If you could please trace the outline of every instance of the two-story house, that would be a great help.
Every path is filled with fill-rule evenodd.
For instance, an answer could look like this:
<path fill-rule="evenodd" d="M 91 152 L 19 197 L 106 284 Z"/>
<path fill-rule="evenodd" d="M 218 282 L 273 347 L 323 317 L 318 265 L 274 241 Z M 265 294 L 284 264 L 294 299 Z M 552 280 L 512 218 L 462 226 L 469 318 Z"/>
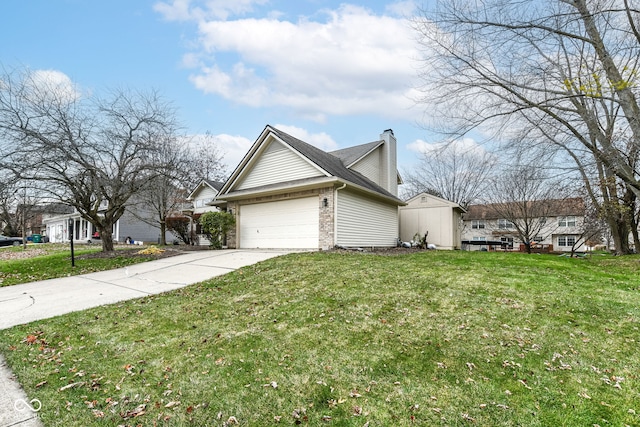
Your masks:
<path fill-rule="evenodd" d="M 517 221 L 521 229 L 527 229 L 533 247 L 547 251 L 569 252 L 573 249 L 577 251 L 582 251 L 586 249 L 584 238 L 586 232 L 584 219 L 585 215 L 584 201 L 580 198 L 568 198 L 570 199 L 546 200 L 529 202 L 528 210 L 522 210 L 523 214 L 519 215 L 510 215 L 509 219 L 505 218 L 505 206 L 496 204 L 470 205 L 463 217 L 463 230 L 462 234 L 463 248 L 471 250 L 484 250 L 498 248 L 509 250 L 522 250 L 524 243 L 514 221 Z"/>

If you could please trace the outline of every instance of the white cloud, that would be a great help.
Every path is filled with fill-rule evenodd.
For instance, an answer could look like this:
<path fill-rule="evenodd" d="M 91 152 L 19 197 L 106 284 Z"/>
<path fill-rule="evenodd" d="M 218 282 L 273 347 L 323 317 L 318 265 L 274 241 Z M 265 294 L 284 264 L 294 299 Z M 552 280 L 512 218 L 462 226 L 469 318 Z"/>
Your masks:
<path fill-rule="evenodd" d="M 324 10 L 318 13 L 322 20 L 301 17 L 296 23 L 277 19 L 277 15 L 269 14 L 264 18 L 251 18 L 227 20 L 220 15 L 212 18 L 208 11 L 215 2 L 204 2 L 202 8 L 186 0 L 174 0 L 172 4 L 158 3 L 155 8 L 167 17 L 172 16 L 176 19 L 189 16 L 198 23 L 200 49 L 186 54 L 183 63 L 195 68 L 191 80 L 196 87 L 204 92 L 217 95 L 241 105 L 256 107 L 285 107 L 306 118 L 321 122 L 331 115 L 375 114 L 382 117 L 416 119 L 419 112 L 411 110 L 418 95 L 414 89 L 418 54 L 413 30 L 405 19 L 393 17 L 403 11 L 410 10 L 411 1 L 391 4 L 394 16 L 379 16 L 364 7 L 345 4 L 334 10 Z M 225 2 L 227 12 L 240 13 L 264 2 L 244 0 L 232 10 L 230 6 L 236 2 Z"/>
<path fill-rule="evenodd" d="M 182 0 L 173 0 L 169 2 L 158 2 L 153 6 L 154 10 L 162 14 L 164 18 L 170 21 L 187 21 L 192 20 L 199 21 L 209 19 L 220 19 L 225 20 L 234 15 L 242 15 L 254 10 L 254 5 L 261 5 L 267 3 L 268 0 L 208 0 L 204 1 Z"/>
<path fill-rule="evenodd" d="M 254 141 L 242 136 L 224 134 L 214 135 L 214 140 L 224 155 L 223 161 L 229 168 L 229 174 L 233 171 L 247 153 L 252 145 Z"/>
<path fill-rule="evenodd" d="M 247 153 L 255 141 L 242 136 L 225 134 L 212 135 L 213 141 L 223 156 L 223 163 L 228 166 L 228 172 L 230 173 L 238 166 L 240 162 Z M 338 150 L 338 146 L 331 136 L 323 132 L 319 133 L 310 133 L 306 130 L 300 127 L 278 124 L 274 127 L 316 147 L 326 151 Z M 206 136 L 195 135 L 190 137 L 194 142 L 200 138 L 210 138 Z"/>
<path fill-rule="evenodd" d="M 81 94 L 76 85 L 67 75 L 62 72 L 55 70 L 36 70 L 29 72 L 27 85 L 32 92 L 32 95 L 41 99 L 48 99 L 54 101 L 60 101 L 70 103 L 80 98 Z"/>
<path fill-rule="evenodd" d="M 318 133 L 310 133 L 306 130 L 299 127 L 279 124 L 274 126 L 274 127 L 299 139 L 325 151 L 333 151 L 338 149 L 338 144 L 334 141 L 332 137 L 324 132 Z"/>

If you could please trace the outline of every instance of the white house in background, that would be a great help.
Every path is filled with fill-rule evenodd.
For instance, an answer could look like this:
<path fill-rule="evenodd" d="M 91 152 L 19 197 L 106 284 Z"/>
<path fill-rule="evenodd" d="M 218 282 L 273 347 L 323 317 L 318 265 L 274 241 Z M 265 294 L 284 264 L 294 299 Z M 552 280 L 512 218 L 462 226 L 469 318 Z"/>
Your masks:
<path fill-rule="evenodd" d="M 191 222 L 190 226 L 197 237 L 198 244 L 204 246 L 208 246 L 210 242 L 202 232 L 200 224 L 198 220 L 203 213 L 220 210 L 218 207 L 210 205 L 214 200 L 225 183 L 203 179 L 191 192 L 186 200 L 191 203 L 191 207 L 182 211 L 185 215 L 189 216 Z"/>
<path fill-rule="evenodd" d="M 570 199 L 547 200 L 537 201 L 531 203 L 544 203 L 546 207 L 538 209 L 531 207 L 530 212 L 545 212 L 545 218 L 536 218 L 535 221 L 542 221 L 542 226 L 539 234 L 532 239 L 534 246 L 546 251 L 569 252 L 578 241 L 579 245 L 574 250 L 579 251 L 586 251 L 586 245 L 581 239 L 585 231 L 584 226 L 585 207 L 582 198 L 568 198 Z M 520 241 L 518 234 L 512 222 L 500 216 L 494 205 L 490 204 L 469 206 L 463 217 L 463 233 L 462 237 L 464 249 L 473 250 L 483 250 L 502 247 L 507 250 L 521 250 L 525 242 Z"/>
<path fill-rule="evenodd" d="M 391 247 L 396 245 L 399 231 L 398 207 L 406 204 L 397 197 L 398 184 L 402 182 L 397 171 L 396 150 L 397 142 L 392 130 L 385 130 L 377 141 L 333 152 L 326 152 L 273 127 L 267 125 L 221 189 L 214 203 L 232 213 L 236 219 L 236 226 L 227 237 L 228 248 L 274 248 L 331 249 L 335 247 Z"/>
<path fill-rule="evenodd" d="M 465 210 L 458 204 L 427 193 L 422 193 L 406 201 L 407 205 L 399 207 L 400 225 L 400 239 L 404 242 L 412 241 L 417 232 L 422 238 L 428 231 L 427 243 L 436 245 L 438 249 L 461 249 L 462 217 Z"/>
<path fill-rule="evenodd" d="M 74 210 L 70 213 L 51 215 L 45 215 L 42 220 L 44 229 L 46 226 L 46 236 L 50 242 L 69 242 L 69 220 L 73 220 L 73 238 L 74 242 L 86 243 L 91 241 L 96 231 L 95 227 L 85 219 L 81 218 L 80 214 Z M 137 218 L 126 209 L 124 214 L 116 223 L 113 228 L 113 238 L 114 242 L 124 243 L 128 237 L 137 242 L 158 244 L 160 235 L 160 229 Z M 166 237 L 169 242 L 171 240 L 171 236 L 168 232 Z"/>

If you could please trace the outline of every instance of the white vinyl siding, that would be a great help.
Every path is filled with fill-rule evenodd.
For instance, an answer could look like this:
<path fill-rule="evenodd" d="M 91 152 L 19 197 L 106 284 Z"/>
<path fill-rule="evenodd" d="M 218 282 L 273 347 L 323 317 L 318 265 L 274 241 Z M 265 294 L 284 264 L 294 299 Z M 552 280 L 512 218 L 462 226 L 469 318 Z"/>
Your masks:
<path fill-rule="evenodd" d="M 367 198 L 358 194 L 344 190 L 337 193 L 337 234 L 336 243 L 341 246 L 352 247 L 391 247 L 396 245 L 398 236 L 398 209 L 396 205 L 390 205 Z"/>
<path fill-rule="evenodd" d="M 196 213 L 201 213 L 213 210 L 216 210 L 212 207 L 205 205 L 214 199 L 217 194 L 217 191 L 208 186 L 203 186 L 197 193 L 195 198 L 193 202 Z"/>
<path fill-rule="evenodd" d="M 381 160 L 380 149 L 376 149 L 376 150 L 372 152 L 352 166 L 351 169 L 358 172 L 363 175 L 370 180 L 377 184 L 382 185 L 381 180 Z"/>
<path fill-rule="evenodd" d="M 244 205 L 240 207 L 239 223 L 240 243 L 240 248 L 284 248 L 317 249 L 319 245 L 319 200 L 316 196 L 306 198 L 292 199 L 273 202 Z"/>
<path fill-rule="evenodd" d="M 322 176 L 320 170 L 310 164 L 293 151 L 276 141 L 272 141 L 246 175 L 235 189 L 240 190 L 301 179 Z"/>

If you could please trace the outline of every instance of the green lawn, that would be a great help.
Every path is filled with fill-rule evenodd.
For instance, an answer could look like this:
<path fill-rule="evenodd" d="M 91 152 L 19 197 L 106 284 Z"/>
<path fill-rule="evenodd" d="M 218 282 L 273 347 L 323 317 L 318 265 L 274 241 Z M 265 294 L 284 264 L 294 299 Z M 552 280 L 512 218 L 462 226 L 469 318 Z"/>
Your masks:
<path fill-rule="evenodd" d="M 123 256 L 122 248 L 115 251 L 112 256 L 101 258 L 87 258 L 88 254 L 96 253 L 101 251 L 101 247 L 97 245 L 92 246 L 80 245 L 74 249 L 75 266 L 72 267 L 70 245 L 54 244 L 43 244 L 41 245 L 29 245 L 26 250 L 21 247 L 2 248 L 0 254 L 0 287 L 54 278 L 77 275 L 123 267 L 129 265 L 155 259 L 155 256 Z M 15 258 L 3 260 L 2 256 L 8 259 L 10 254 Z"/>
<path fill-rule="evenodd" d="M 640 426 L 640 258 L 600 256 L 584 259 L 527 254 L 435 251 L 393 256 L 356 253 L 302 253 L 276 258 L 181 290 L 41 321 L 0 332 L 0 349 L 29 395 L 42 401 L 41 418 L 47 426 L 186 425 L 260 425 L 359 426 L 614 426 Z"/>

